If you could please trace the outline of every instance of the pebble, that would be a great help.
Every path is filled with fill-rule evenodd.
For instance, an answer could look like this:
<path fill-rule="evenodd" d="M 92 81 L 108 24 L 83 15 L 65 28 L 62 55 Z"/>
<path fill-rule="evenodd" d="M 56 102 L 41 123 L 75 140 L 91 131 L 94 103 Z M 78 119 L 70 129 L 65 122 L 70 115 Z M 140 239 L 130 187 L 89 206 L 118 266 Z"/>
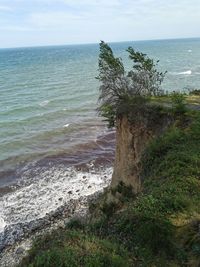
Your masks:
<path fill-rule="evenodd" d="M 44 235 L 44 234 L 60 227 L 64 229 L 66 224 L 73 216 L 79 216 L 83 217 L 87 215 L 89 202 L 90 202 L 97 198 L 102 191 L 101 189 L 93 194 L 88 196 L 82 196 L 77 199 L 71 199 L 66 203 L 55 210 L 45 214 L 46 216 L 29 222 L 13 224 L 13 225 L 6 226 L 4 232 L 0 233 L 0 266 L 10 267 L 14 267 L 18 265 L 20 261 L 26 254 L 27 249 L 31 248 L 32 241 L 35 237 Z M 72 191 L 68 191 L 68 194 L 72 194 Z M 29 247 L 22 244 L 29 244 Z M 59 201 L 62 201 L 62 198 L 59 198 Z M 89 189 L 92 186 L 88 186 Z M 75 191 L 79 192 L 80 190 Z"/>
<path fill-rule="evenodd" d="M 21 247 L 18 247 L 16 251 L 16 254 L 23 254 L 25 251 L 25 249 Z"/>

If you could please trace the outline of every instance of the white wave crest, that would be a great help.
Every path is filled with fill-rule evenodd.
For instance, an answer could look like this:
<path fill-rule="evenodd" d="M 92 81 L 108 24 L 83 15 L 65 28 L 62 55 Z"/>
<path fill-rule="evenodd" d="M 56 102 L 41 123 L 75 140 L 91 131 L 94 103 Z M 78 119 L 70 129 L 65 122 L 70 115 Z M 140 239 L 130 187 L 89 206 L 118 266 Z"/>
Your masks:
<path fill-rule="evenodd" d="M 51 101 L 48 100 L 46 100 L 44 101 L 38 104 L 43 107 L 47 105 L 49 105 L 47 104 Z"/>
<path fill-rule="evenodd" d="M 178 72 L 172 72 L 169 74 L 176 75 L 191 75 L 192 74 L 192 70 L 186 70 L 188 71 Z"/>
<path fill-rule="evenodd" d="M 192 73 L 192 71 L 190 70 L 182 72 L 178 73 L 181 75 L 191 75 Z"/>

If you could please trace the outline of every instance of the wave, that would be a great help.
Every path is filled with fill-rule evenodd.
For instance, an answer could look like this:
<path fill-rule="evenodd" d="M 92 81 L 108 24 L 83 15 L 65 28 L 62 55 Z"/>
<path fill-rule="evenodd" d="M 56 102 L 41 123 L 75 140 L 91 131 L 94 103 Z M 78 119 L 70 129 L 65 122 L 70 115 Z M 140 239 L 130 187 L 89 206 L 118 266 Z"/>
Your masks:
<path fill-rule="evenodd" d="M 191 75 L 193 73 L 191 72 L 193 71 L 189 70 L 187 71 L 186 71 L 178 73 L 178 74 L 183 75 Z"/>
<path fill-rule="evenodd" d="M 192 70 L 186 70 L 188 71 L 178 72 L 169 72 L 170 74 L 175 75 L 191 75 L 192 74 Z"/>
<path fill-rule="evenodd" d="M 48 105 L 50 101 L 51 100 L 46 100 L 44 101 L 39 103 L 39 106 L 43 107 Z"/>
<path fill-rule="evenodd" d="M 58 207 L 63 205 L 71 199 L 77 199 L 83 196 L 91 195 L 97 191 L 102 189 L 110 184 L 112 173 L 112 168 L 100 169 L 95 169 L 92 163 L 87 165 L 89 166 L 89 171 L 87 172 L 80 171 L 72 167 L 67 167 L 62 164 L 57 166 L 47 167 L 36 167 L 34 171 L 38 178 L 33 177 L 30 169 L 28 168 L 23 175 L 23 182 L 19 185 L 18 189 L 1 197 L 0 202 L 0 206 L 2 207 L 0 217 L 0 233 L 4 230 L 5 226 L 29 221 L 44 217 L 48 213 L 57 209 Z"/>

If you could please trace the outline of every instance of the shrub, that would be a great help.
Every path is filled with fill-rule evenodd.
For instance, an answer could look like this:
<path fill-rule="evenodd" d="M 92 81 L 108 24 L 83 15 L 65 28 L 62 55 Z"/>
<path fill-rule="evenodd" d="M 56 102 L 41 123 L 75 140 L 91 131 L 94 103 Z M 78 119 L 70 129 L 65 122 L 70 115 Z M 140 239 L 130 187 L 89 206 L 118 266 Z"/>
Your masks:
<path fill-rule="evenodd" d="M 175 114 L 180 115 L 185 114 L 187 110 L 185 102 L 185 98 L 186 96 L 184 94 L 177 92 L 174 91 L 170 96 L 172 103 L 172 107 Z"/>
<path fill-rule="evenodd" d="M 200 89 L 196 89 L 192 90 L 188 93 L 191 95 L 195 95 L 199 96 L 200 94 Z"/>

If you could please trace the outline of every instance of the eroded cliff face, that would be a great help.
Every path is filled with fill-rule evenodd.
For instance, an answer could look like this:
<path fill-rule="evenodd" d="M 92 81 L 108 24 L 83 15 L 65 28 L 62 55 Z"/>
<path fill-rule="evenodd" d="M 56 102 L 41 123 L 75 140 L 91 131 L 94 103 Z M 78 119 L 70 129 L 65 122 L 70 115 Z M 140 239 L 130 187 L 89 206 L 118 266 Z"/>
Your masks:
<path fill-rule="evenodd" d="M 150 141 L 157 136 L 161 134 L 168 128 L 172 121 L 169 116 L 165 115 L 164 117 L 163 115 L 152 122 L 148 120 L 139 120 L 133 123 L 129 121 L 126 115 L 122 117 L 117 120 L 116 131 L 116 148 L 114 168 L 112 179 L 111 187 L 114 187 L 118 185 L 118 183 L 122 181 L 127 186 L 131 185 L 135 193 L 139 192 L 141 188 L 141 179 L 140 175 L 141 171 L 141 159 L 144 151 Z"/>

